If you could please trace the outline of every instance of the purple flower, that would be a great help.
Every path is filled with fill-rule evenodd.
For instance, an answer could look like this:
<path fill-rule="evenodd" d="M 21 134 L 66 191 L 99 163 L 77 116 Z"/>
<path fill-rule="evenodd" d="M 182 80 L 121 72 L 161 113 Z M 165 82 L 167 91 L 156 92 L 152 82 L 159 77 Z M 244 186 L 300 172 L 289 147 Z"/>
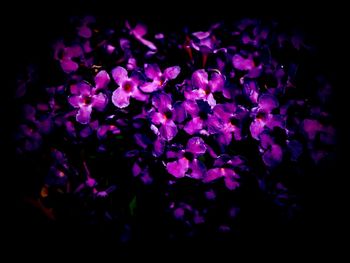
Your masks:
<path fill-rule="evenodd" d="M 79 67 L 78 63 L 74 61 L 74 59 L 82 56 L 83 52 L 82 48 L 78 45 L 73 46 L 69 47 L 65 47 L 63 43 L 61 42 L 60 42 L 56 44 L 55 49 L 55 56 L 54 54 L 55 59 L 60 61 L 60 63 L 62 70 L 66 73 L 70 73 L 75 72 L 78 68 Z"/>
<path fill-rule="evenodd" d="M 272 167 L 276 166 L 277 165 L 282 162 L 283 155 L 283 151 L 280 145 L 276 144 L 273 139 L 269 134 L 265 133 L 264 133 L 260 135 L 260 150 L 262 153 L 262 157 L 263 161 L 267 166 Z"/>
<path fill-rule="evenodd" d="M 303 128 L 309 140 L 314 140 L 316 136 L 316 134 L 320 132 L 323 128 L 321 124 L 316 120 L 310 119 L 305 119 L 303 122 Z"/>
<path fill-rule="evenodd" d="M 203 140 L 199 137 L 193 137 L 188 140 L 186 148 L 187 149 L 174 153 L 178 159 L 174 161 L 166 163 L 166 167 L 167 171 L 172 175 L 177 178 L 181 178 L 187 175 L 192 178 L 199 179 L 203 178 L 206 172 L 206 168 L 204 164 L 200 161 L 197 158 L 205 153 L 207 149 L 206 145 Z"/>
<path fill-rule="evenodd" d="M 132 97 L 140 101 L 144 101 L 147 100 L 148 96 L 142 93 L 138 88 L 140 81 L 134 76 L 129 78 L 127 70 L 125 68 L 118 66 L 112 70 L 112 76 L 115 82 L 120 86 L 113 92 L 112 97 L 112 101 L 115 106 L 119 108 L 123 108 L 127 107 L 130 103 L 130 98 Z"/>
<path fill-rule="evenodd" d="M 285 118 L 281 115 L 275 115 L 270 112 L 275 109 L 279 106 L 278 100 L 273 96 L 269 94 L 263 94 L 259 99 L 258 107 L 252 109 L 253 114 L 255 114 L 255 118 L 253 122 L 252 122 L 250 126 L 250 130 L 251 134 L 254 139 L 258 140 L 261 133 L 267 129 L 272 129 L 275 127 L 279 127 L 283 129 L 285 128 Z"/>
<path fill-rule="evenodd" d="M 191 119 L 185 124 L 184 129 L 188 134 L 192 135 L 198 133 L 206 135 L 217 133 L 217 130 L 212 128 L 221 125 L 219 124 L 220 120 L 217 117 L 212 115 L 212 111 L 208 103 L 204 101 L 200 100 L 196 101 L 190 100 L 186 100 L 183 104 L 184 109 L 186 110 L 187 114 L 191 116 Z"/>
<path fill-rule="evenodd" d="M 88 39 L 91 38 L 92 34 L 92 30 L 89 28 L 89 24 L 94 23 L 95 21 L 94 17 L 88 16 L 82 20 L 82 23 L 80 27 L 78 27 L 78 34 L 80 37 Z"/>
<path fill-rule="evenodd" d="M 225 80 L 222 74 L 218 71 L 213 71 L 209 80 L 208 77 L 208 73 L 203 69 L 195 71 L 192 75 L 192 86 L 194 89 L 185 92 L 185 98 L 191 100 L 202 100 L 207 101 L 210 106 L 215 106 L 216 102 L 212 93 L 222 91 L 224 86 Z"/>
<path fill-rule="evenodd" d="M 214 200 L 216 198 L 216 194 L 214 190 L 210 190 L 206 192 L 205 193 L 205 197 L 209 200 Z"/>
<path fill-rule="evenodd" d="M 93 132 L 97 130 L 99 126 L 99 124 L 98 120 L 97 120 L 90 122 L 85 126 L 84 127 L 80 132 L 80 135 L 82 138 L 86 138 L 90 136 Z"/>
<path fill-rule="evenodd" d="M 144 38 L 144 37 L 147 33 L 147 28 L 146 26 L 142 24 L 137 24 L 133 29 L 127 21 L 126 23 L 126 27 L 130 30 L 130 34 L 134 36 L 139 42 L 146 46 L 151 50 L 153 51 L 157 51 L 157 47 L 150 41 Z"/>
<path fill-rule="evenodd" d="M 193 33 L 192 34 L 194 38 L 191 42 L 191 46 L 196 50 L 206 54 L 206 53 L 210 53 L 214 49 L 215 43 L 216 42 L 214 37 L 212 36 L 210 32 L 205 32 L 202 31 Z"/>
<path fill-rule="evenodd" d="M 244 80 L 243 82 L 244 92 L 247 97 L 248 95 L 248 97 L 252 103 L 257 103 L 259 95 L 259 89 L 257 84 L 256 81 L 252 80 Z"/>
<path fill-rule="evenodd" d="M 181 69 L 177 66 L 170 67 L 165 69 L 163 73 L 160 70 L 157 64 L 145 64 L 144 69 L 145 69 L 145 73 L 148 78 L 152 80 L 152 82 L 147 82 L 140 86 L 140 88 L 143 92 L 150 93 L 155 91 L 165 86 L 168 81 L 176 78 L 179 74 Z"/>
<path fill-rule="evenodd" d="M 93 108 L 99 111 L 103 110 L 107 104 L 108 100 L 106 95 L 100 92 L 99 93 L 100 89 L 104 89 L 108 84 L 110 80 L 109 76 L 106 71 L 100 71 L 95 77 L 95 84 L 96 84 L 94 88 L 88 84 L 84 82 L 80 82 L 79 84 L 71 86 L 71 93 L 74 95 L 69 96 L 68 100 L 70 104 L 74 107 L 79 109 L 76 116 L 77 121 L 82 124 L 86 124 L 90 122 L 90 116 Z"/>
<path fill-rule="evenodd" d="M 97 134 L 98 138 L 103 139 L 104 139 L 110 134 L 114 135 L 119 134 L 121 133 L 120 129 L 116 126 L 112 124 L 108 125 L 103 125 L 99 126 L 98 131 L 97 129 Z"/>
<path fill-rule="evenodd" d="M 255 66 L 254 61 L 249 57 L 250 58 L 245 58 L 238 54 L 237 54 L 233 56 L 232 61 L 234 68 L 235 68 L 242 71 L 248 71 L 252 70 Z"/>
<path fill-rule="evenodd" d="M 150 118 L 151 122 L 155 125 L 160 126 L 159 131 L 160 136 L 167 141 L 169 141 L 173 139 L 177 133 L 177 127 L 174 121 L 176 120 L 180 122 L 183 121 L 185 115 L 183 107 L 174 106 L 173 108 L 171 96 L 165 93 L 162 93 L 153 95 L 152 101 L 153 109 L 149 113 Z M 158 132 L 156 129 L 156 135 Z"/>
<path fill-rule="evenodd" d="M 214 181 L 220 178 L 224 178 L 224 181 L 226 186 L 229 190 L 233 190 L 240 186 L 238 181 L 236 181 L 240 178 L 236 172 L 237 169 L 245 170 L 246 168 L 244 164 L 244 162 L 242 158 L 238 156 L 231 157 L 231 156 L 224 154 L 225 155 L 221 155 L 215 160 L 214 164 L 214 168 L 208 170 L 207 174 L 203 181 L 206 183 L 209 183 Z"/>
<path fill-rule="evenodd" d="M 217 138 L 218 142 L 222 145 L 230 145 L 232 138 L 233 133 L 236 140 L 242 140 L 241 131 L 241 122 L 242 114 L 236 113 L 237 109 L 236 105 L 231 103 L 225 103 L 223 104 L 217 104 L 213 109 L 213 114 L 208 119 L 209 132 L 213 134 L 213 133 L 218 134 Z"/>
<path fill-rule="evenodd" d="M 143 183 L 146 184 L 151 184 L 153 181 L 153 179 L 150 175 L 149 168 L 144 159 L 139 157 L 134 163 L 132 167 L 132 172 L 133 176 L 138 177 L 140 177 Z"/>

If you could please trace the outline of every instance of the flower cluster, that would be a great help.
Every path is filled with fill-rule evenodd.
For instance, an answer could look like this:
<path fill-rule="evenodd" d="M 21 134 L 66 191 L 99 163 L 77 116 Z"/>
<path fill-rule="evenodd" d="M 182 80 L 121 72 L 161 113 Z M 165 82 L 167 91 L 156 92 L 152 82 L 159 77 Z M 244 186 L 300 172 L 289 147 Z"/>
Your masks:
<path fill-rule="evenodd" d="M 224 209 L 227 218 L 213 226 L 217 232 L 233 231 L 239 211 L 239 199 L 235 194 L 243 185 L 255 184 L 279 206 L 286 206 L 289 210 L 297 206 L 292 189 L 288 187 L 289 177 L 284 170 L 302 171 L 305 161 L 315 166 L 333 150 L 335 134 L 330 115 L 325 109 L 326 102 L 321 92 L 307 96 L 303 85 L 298 82 L 299 55 L 309 49 L 299 36 L 278 31 L 277 24 L 250 19 L 239 21 L 234 26 L 223 23 L 214 24 L 205 31 L 191 32 L 187 29 L 176 32 L 154 32 L 142 24 L 132 24 L 127 21 L 107 28 L 92 17 L 74 21 L 75 32 L 71 38 L 59 41 L 54 47 L 55 66 L 52 73 L 59 81 L 40 88 L 32 84 L 26 91 L 21 85 L 19 98 L 25 100 L 23 120 L 18 133 L 18 154 L 40 150 L 50 162 L 50 168 L 44 173 L 43 188 L 39 198 L 46 199 L 55 193 L 93 200 L 113 198 L 123 192 L 120 188 L 130 187 L 130 193 L 126 197 L 132 216 L 136 207 L 137 187 L 146 188 L 156 184 L 166 203 L 164 210 L 193 231 L 197 231 L 195 226 L 210 222 L 216 202 L 221 202 L 224 195 L 228 200 Z M 103 220 L 113 220 L 118 217 L 118 209 L 104 204 Z M 44 95 L 32 102 L 25 99 L 35 86 Z M 325 90 L 329 84 L 324 82 L 318 82 L 319 90 Z"/>

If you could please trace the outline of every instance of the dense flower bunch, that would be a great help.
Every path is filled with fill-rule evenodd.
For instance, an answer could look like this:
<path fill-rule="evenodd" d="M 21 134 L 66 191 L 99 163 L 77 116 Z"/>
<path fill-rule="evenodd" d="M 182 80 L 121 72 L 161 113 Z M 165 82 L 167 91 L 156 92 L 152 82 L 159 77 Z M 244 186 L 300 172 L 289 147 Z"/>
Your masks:
<path fill-rule="evenodd" d="M 234 231 L 235 219 L 239 214 L 242 195 L 237 195 L 242 187 L 256 187 L 278 206 L 285 207 L 290 212 L 298 207 L 298 198 L 293 191 L 292 177 L 302 174 L 306 162 L 317 166 L 333 148 L 335 132 L 330 121 L 331 117 L 325 110 L 326 97 L 330 92 L 330 85 L 322 79 L 317 83 L 317 90 L 311 94 L 298 80 L 299 59 L 309 48 L 299 35 L 279 32 L 277 24 L 250 19 L 243 20 L 233 25 L 222 23 L 215 24 L 201 31 L 154 32 L 142 24 L 132 24 L 127 21 L 110 27 L 99 23 L 93 16 L 79 20 L 74 20 L 75 27 L 73 32 L 54 46 L 54 65 L 52 75 L 56 82 L 51 85 L 34 86 L 29 78 L 18 88 L 18 95 L 24 104 L 24 118 L 18 133 L 18 153 L 41 152 L 40 160 L 44 160 L 42 186 L 39 199 L 53 209 L 53 217 L 57 216 L 54 203 L 47 202 L 51 196 L 70 196 L 84 200 L 80 205 L 86 209 L 88 217 L 93 217 L 101 210 L 102 220 L 113 220 L 122 216 L 109 200 L 124 199 L 131 215 L 135 214 L 138 192 L 156 185 L 164 202 L 163 208 L 176 222 L 180 222 L 193 234 L 197 226 L 209 222 L 217 232 Z M 218 203 L 225 215 L 223 222 L 213 221 Z M 40 95 L 33 98 L 30 92 Z"/>

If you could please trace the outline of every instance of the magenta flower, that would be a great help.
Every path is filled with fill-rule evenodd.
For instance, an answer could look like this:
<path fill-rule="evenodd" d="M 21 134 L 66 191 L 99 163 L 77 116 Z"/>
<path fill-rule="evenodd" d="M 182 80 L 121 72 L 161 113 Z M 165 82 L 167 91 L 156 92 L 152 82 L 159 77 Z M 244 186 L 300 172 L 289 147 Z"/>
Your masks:
<path fill-rule="evenodd" d="M 316 136 L 316 134 L 322 131 L 323 130 L 323 126 L 316 120 L 310 119 L 305 119 L 303 122 L 303 129 L 307 136 L 309 140 L 314 140 Z"/>
<path fill-rule="evenodd" d="M 273 138 L 269 135 L 266 133 L 264 133 L 260 135 L 260 150 L 262 153 L 262 157 L 263 161 L 267 166 L 272 167 L 276 166 L 277 165 L 282 162 L 283 155 L 283 151 L 281 146 L 274 142 Z"/>
<path fill-rule="evenodd" d="M 87 39 L 91 38 L 92 34 L 92 30 L 90 29 L 89 25 L 95 22 L 95 21 L 94 17 L 90 16 L 86 17 L 81 21 L 81 23 L 80 27 L 77 28 L 78 32 L 78 35 L 83 38 Z"/>
<path fill-rule="evenodd" d="M 209 128 L 209 132 L 213 134 L 213 133 L 218 134 L 217 138 L 218 142 L 222 145 L 229 145 L 232 140 L 232 135 L 234 135 L 235 140 L 242 140 L 241 129 L 241 119 L 247 114 L 241 109 L 236 107 L 236 105 L 232 103 L 225 103 L 223 104 L 217 104 L 213 109 L 213 114 L 208 118 Z"/>
<path fill-rule="evenodd" d="M 176 120 L 180 122 L 184 120 L 185 116 L 185 113 L 183 108 L 176 105 L 173 106 L 171 96 L 165 93 L 160 93 L 153 96 L 152 101 L 153 109 L 149 113 L 151 121 L 154 125 L 160 126 L 159 130 L 159 134 L 164 140 L 168 141 L 172 140 L 176 135 L 178 130 L 176 125 L 174 121 Z"/>
<path fill-rule="evenodd" d="M 237 54 L 233 56 L 232 61 L 234 67 L 239 70 L 244 71 L 248 71 L 252 70 L 255 66 L 253 59 L 251 57 L 245 58 L 238 54 Z"/>
<path fill-rule="evenodd" d="M 97 132 L 97 134 L 98 138 L 103 139 L 105 139 L 109 134 L 114 135 L 120 134 L 121 131 L 120 130 L 118 127 L 112 124 L 107 125 L 106 123 L 106 125 L 102 125 L 98 127 Z"/>
<path fill-rule="evenodd" d="M 118 66 L 112 70 L 112 76 L 114 80 L 118 85 L 119 87 L 113 92 L 112 97 L 112 101 L 115 106 L 119 108 L 123 108 L 127 107 L 130 103 L 130 97 L 134 98 L 140 101 L 144 101 L 149 97 L 142 93 L 138 88 L 140 81 L 135 77 L 128 77 L 128 73 L 126 69 L 122 67 Z"/>
<path fill-rule="evenodd" d="M 154 43 L 144 38 L 144 37 L 147 33 L 147 28 L 146 26 L 142 24 L 137 24 L 133 29 L 127 21 L 126 23 L 126 27 L 130 30 L 130 34 L 134 36 L 139 42 L 146 46 L 152 51 L 154 52 L 157 51 L 157 47 L 154 44 Z"/>
<path fill-rule="evenodd" d="M 224 86 L 225 80 L 223 76 L 219 71 L 215 71 L 211 73 L 210 79 L 208 79 L 208 73 L 203 69 L 195 71 L 192 75 L 192 86 L 194 89 L 185 92 L 185 98 L 192 100 L 202 100 L 207 101 L 210 106 L 215 106 L 216 102 L 214 98 L 213 93 L 222 91 Z"/>
<path fill-rule="evenodd" d="M 269 94 L 264 94 L 259 97 L 258 107 L 251 110 L 255 113 L 255 117 L 254 121 L 250 124 L 250 130 L 251 134 L 254 139 L 259 140 L 259 137 L 262 132 L 269 129 L 271 130 L 275 127 L 279 127 L 283 129 L 285 128 L 285 121 L 283 115 L 276 115 L 272 114 L 272 110 L 278 108 L 279 104 L 277 99 L 273 96 Z"/>
<path fill-rule="evenodd" d="M 218 127 L 220 124 L 220 119 L 215 116 L 213 116 L 212 111 L 208 103 L 204 101 L 200 100 L 196 101 L 188 100 L 183 103 L 184 109 L 185 109 L 187 114 L 191 116 L 191 119 L 185 124 L 184 129 L 188 134 L 192 135 L 198 133 L 205 135 L 213 134 L 217 133 L 217 129 L 214 127 Z"/>
<path fill-rule="evenodd" d="M 95 77 L 95 87 L 93 87 L 88 84 L 84 82 L 81 82 L 76 85 L 71 85 L 71 91 L 72 95 L 68 99 L 69 103 L 74 107 L 79 109 L 76 116 L 77 121 L 82 124 L 86 124 L 90 122 L 92 107 L 99 111 L 103 110 L 107 104 L 108 100 L 106 95 L 98 91 L 105 88 L 106 88 L 110 80 L 109 74 L 105 71 L 100 71 Z"/>
<path fill-rule="evenodd" d="M 71 73 L 77 71 L 77 70 L 79 66 L 77 62 L 75 60 L 76 58 L 80 58 L 83 54 L 83 50 L 82 49 L 79 45 L 75 45 L 70 47 L 65 47 L 65 45 L 61 42 L 60 42 L 56 44 L 55 49 L 55 53 L 54 55 L 55 59 L 60 61 L 60 64 L 63 71 L 67 73 Z"/>
<path fill-rule="evenodd" d="M 140 88 L 143 92 L 150 93 L 155 91 L 164 87 L 169 80 L 172 80 L 176 78 L 179 74 L 181 69 L 177 66 L 170 67 L 165 69 L 163 73 L 162 73 L 157 64 L 145 64 L 144 69 L 145 69 L 145 73 L 148 78 L 152 80 L 152 82 L 147 82 L 140 86 Z"/>
<path fill-rule="evenodd" d="M 50 81 L 46 84 L 31 68 L 18 81 L 17 96 L 24 105 L 23 122 L 18 123 L 17 153 L 30 158 L 16 160 L 33 167 L 36 175 L 33 183 L 26 179 L 34 188 L 25 192 L 40 197 L 36 203 L 46 213 L 54 213 L 58 219 L 68 220 L 76 218 L 97 229 L 106 224 L 118 233 L 122 243 L 137 240 L 148 240 L 155 222 L 165 218 L 170 220 L 160 237 L 181 243 L 183 236 L 195 241 L 207 235 L 215 240 L 230 240 L 239 236 L 241 221 L 264 210 L 260 206 L 269 207 L 282 206 L 272 216 L 282 219 L 281 215 L 292 218 L 304 200 L 298 196 L 307 189 L 297 183 L 310 182 L 304 172 L 319 172 L 324 166 L 317 163 L 330 164 L 326 156 L 335 150 L 336 133 L 333 115 L 326 109 L 333 109 L 331 86 L 322 76 L 314 76 L 314 70 L 308 70 L 313 58 L 301 59 L 307 49 L 298 36 L 280 32 L 282 27 L 273 21 L 249 19 L 236 23 L 221 22 L 211 25 L 208 30 L 199 28 L 193 33 L 190 25 L 171 32 L 165 26 L 148 31 L 145 25 L 108 19 L 100 22 L 93 17 L 82 19 L 73 17 L 74 27 L 55 47 L 54 59 L 58 67 L 50 67 Z M 263 202 L 248 202 L 243 199 L 250 196 L 264 198 Z M 149 220 L 142 223 L 142 230 L 150 224 L 149 231 L 139 231 L 138 224 L 147 216 Z M 241 205 L 246 211 L 237 219 Z M 303 83 L 313 85 L 305 92 Z M 275 27 L 278 32 L 269 31 Z M 110 99 L 114 105 L 107 105 Z M 35 195 L 36 189 L 43 189 Z M 241 185 L 240 191 L 234 192 Z M 91 162 L 91 173 L 88 167 Z"/>
<path fill-rule="evenodd" d="M 187 141 L 187 145 L 185 150 L 181 150 L 178 152 L 169 152 L 167 156 L 179 158 L 177 160 L 167 163 L 166 166 L 167 171 L 172 175 L 177 178 L 181 178 L 187 175 L 192 178 L 199 179 L 203 178 L 206 172 L 206 168 L 204 164 L 197 158 L 202 155 L 206 152 L 207 148 L 202 138 L 198 137 L 193 137 Z"/>
<path fill-rule="evenodd" d="M 212 33 L 207 31 L 205 32 L 202 31 L 193 33 L 192 34 L 194 38 L 191 42 L 191 45 L 195 50 L 200 51 L 203 53 L 209 53 L 214 49 L 215 43 L 215 38 L 210 34 Z"/>
<path fill-rule="evenodd" d="M 232 157 L 228 155 L 224 154 L 225 155 L 221 155 L 215 160 L 214 164 L 214 168 L 208 170 L 207 174 L 203 181 L 206 183 L 209 183 L 215 181 L 220 178 L 224 178 L 224 181 L 226 186 L 229 190 L 233 190 L 240 186 L 238 181 L 239 177 L 239 176 L 236 172 L 237 169 L 241 169 L 244 170 L 245 168 L 243 159 L 241 157 L 237 156 Z"/>

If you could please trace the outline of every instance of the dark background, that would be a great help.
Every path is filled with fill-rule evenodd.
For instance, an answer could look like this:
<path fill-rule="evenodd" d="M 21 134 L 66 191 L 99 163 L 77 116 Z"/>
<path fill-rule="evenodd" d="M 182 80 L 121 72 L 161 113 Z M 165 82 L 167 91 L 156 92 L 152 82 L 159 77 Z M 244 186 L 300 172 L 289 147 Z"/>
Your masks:
<path fill-rule="evenodd" d="M 243 236 L 241 240 L 226 240 L 219 244 L 204 243 L 199 240 L 189 242 L 185 240 L 180 244 L 170 244 L 165 251 L 172 253 L 177 248 L 203 256 L 218 253 L 231 255 L 232 251 L 249 248 L 253 251 L 259 249 L 268 255 L 274 255 L 276 250 L 289 255 L 305 252 L 315 256 L 325 253 L 336 253 L 334 249 L 342 251 L 341 245 L 336 243 L 344 231 L 342 215 L 345 209 L 344 202 L 345 196 L 343 178 L 347 175 L 345 161 L 349 130 L 344 120 L 348 119 L 346 88 L 340 80 L 346 73 L 344 69 L 347 65 L 345 44 L 347 31 L 345 29 L 346 16 L 341 13 L 341 7 L 319 6 L 308 7 L 295 3 L 283 3 L 283 6 L 232 3 L 233 7 L 229 7 L 227 3 L 217 2 L 207 5 L 196 3 L 191 8 L 188 3 L 175 2 L 171 3 L 118 3 L 111 4 L 106 1 L 61 1 L 44 4 L 32 2 L 28 4 L 18 3 L 3 9 L 1 21 L 2 47 L 3 85 L 0 95 L 1 137 L 0 144 L 3 154 L 2 175 L 5 218 L 10 219 L 4 225 L 10 247 L 18 251 L 24 251 L 33 246 L 32 254 L 37 255 L 47 249 L 61 253 L 76 249 L 83 255 L 87 252 L 76 248 L 82 245 L 96 249 L 100 243 L 105 245 L 104 253 L 109 253 L 107 247 L 113 245 L 102 235 L 91 236 L 81 235 L 85 230 L 51 224 L 38 212 L 29 208 L 21 201 L 23 189 L 27 186 L 23 177 L 30 177 L 32 172 L 27 170 L 25 174 L 17 174 L 24 169 L 16 169 L 13 135 L 17 124 L 18 111 L 14 97 L 14 90 L 16 77 L 28 63 L 43 65 L 51 55 L 51 44 L 57 37 L 62 36 L 67 29 L 70 16 L 89 14 L 125 18 L 140 19 L 150 26 L 154 25 L 166 29 L 170 29 L 185 25 L 204 29 L 212 21 L 224 20 L 230 22 L 246 16 L 278 20 L 285 28 L 296 27 L 303 31 L 317 48 L 315 59 L 315 70 L 326 76 L 333 83 L 335 95 L 332 104 L 332 112 L 335 118 L 338 135 L 337 157 L 334 163 L 326 164 L 312 176 L 313 180 L 305 183 L 309 190 L 305 199 L 306 210 L 298 221 L 290 225 L 275 226 L 268 214 L 264 219 L 264 223 L 254 227 Z M 149 244 L 148 255 L 157 254 L 162 240 L 149 239 L 159 246 Z M 146 240 L 144 244 L 121 248 L 122 251 L 134 251 L 148 245 Z M 274 211 L 266 211 L 267 214 Z"/>

